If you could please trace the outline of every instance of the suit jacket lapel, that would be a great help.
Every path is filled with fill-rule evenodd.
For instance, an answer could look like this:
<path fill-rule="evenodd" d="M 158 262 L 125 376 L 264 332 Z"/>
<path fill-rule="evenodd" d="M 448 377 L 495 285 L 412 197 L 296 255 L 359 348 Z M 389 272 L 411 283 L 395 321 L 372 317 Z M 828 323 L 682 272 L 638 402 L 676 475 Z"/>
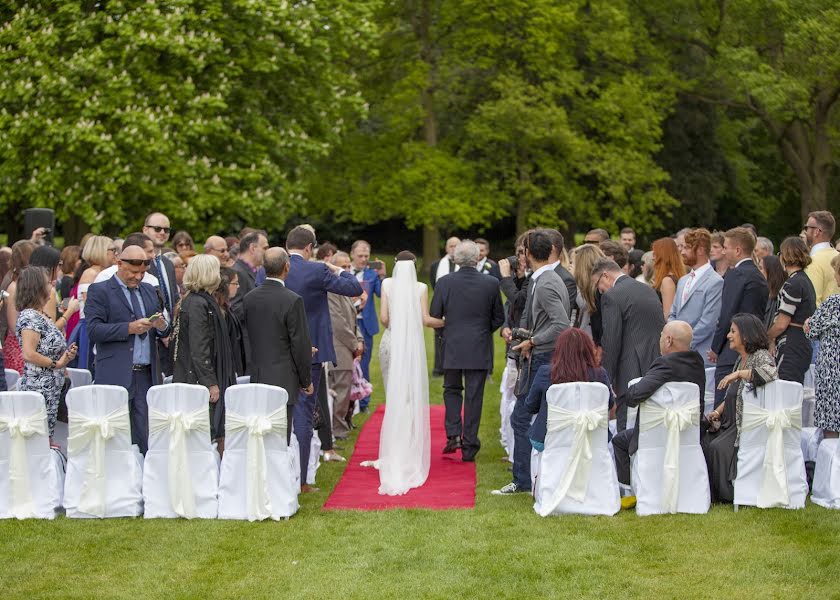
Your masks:
<path fill-rule="evenodd" d="M 111 293 L 120 299 L 125 307 L 133 314 L 133 310 L 131 306 L 126 298 L 121 285 L 116 279 L 117 275 L 116 272 L 108 281 L 108 283 L 111 287 Z"/>

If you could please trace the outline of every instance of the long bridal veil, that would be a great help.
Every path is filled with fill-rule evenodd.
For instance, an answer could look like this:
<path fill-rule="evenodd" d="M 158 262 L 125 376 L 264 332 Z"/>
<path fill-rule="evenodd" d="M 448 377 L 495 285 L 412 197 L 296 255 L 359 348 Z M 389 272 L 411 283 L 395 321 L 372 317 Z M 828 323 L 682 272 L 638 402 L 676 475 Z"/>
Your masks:
<path fill-rule="evenodd" d="M 414 261 L 398 261 L 395 265 L 391 280 L 384 291 L 388 295 L 390 351 L 386 389 L 386 409 L 381 433 L 378 465 L 380 477 L 379 494 L 399 495 L 423 484 L 428 476 L 430 461 L 430 431 L 427 363 L 420 301 L 422 285 L 417 283 Z"/>

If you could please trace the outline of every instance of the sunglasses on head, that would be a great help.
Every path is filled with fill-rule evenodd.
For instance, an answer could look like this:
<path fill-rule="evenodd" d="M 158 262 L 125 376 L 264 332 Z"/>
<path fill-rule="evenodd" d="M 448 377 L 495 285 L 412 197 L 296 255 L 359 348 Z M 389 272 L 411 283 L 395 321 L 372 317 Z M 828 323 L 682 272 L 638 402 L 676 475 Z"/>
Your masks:
<path fill-rule="evenodd" d="M 160 233 L 162 232 L 166 233 L 170 233 L 171 229 L 170 227 L 166 227 L 158 226 L 147 225 L 147 227 L 152 228 L 156 233 Z"/>
<path fill-rule="evenodd" d="M 120 263 L 126 263 L 133 266 L 144 266 L 148 267 L 152 261 L 148 259 L 120 259 Z"/>

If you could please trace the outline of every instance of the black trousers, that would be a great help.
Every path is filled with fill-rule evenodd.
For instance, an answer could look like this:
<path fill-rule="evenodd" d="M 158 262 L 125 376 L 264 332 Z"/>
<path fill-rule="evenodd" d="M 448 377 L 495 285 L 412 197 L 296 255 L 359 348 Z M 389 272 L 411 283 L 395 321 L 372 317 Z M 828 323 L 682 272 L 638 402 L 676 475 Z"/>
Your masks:
<path fill-rule="evenodd" d="M 631 427 L 619 432 L 612 438 L 612 442 L 618 481 L 623 484 L 630 485 L 631 481 L 631 457 L 629 451 L 630 442 L 635 432 L 635 428 Z"/>
<path fill-rule="evenodd" d="M 434 356 L 433 375 L 438 376 L 444 373 L 443 364 L 444 345 L 443 332 L 443 328 L 435 329 L 434 346 Z"/>
<path fill-rule="evenodd" d="M 322 368 L 318 390 L 318 410 L 321 417 L 321 425 L 317 431 L 321 444 L 322 451 L 328 451 L 333 449 L 332 430 L 332 416 L 329 409 L 328 396 L 328 388 L 326 378 L 326 370 Z"/>
<path fill-rule="evenodd" d="M 445 369 L 444 374 L 443 395 L 445 407 L 445 426 L 447 437 L 453 437 L 457 436 L 462 438 L 462 457 L 473 458 L 480 449 L 480 441 L 478 437 L 483 401 L 483 394 L 488 370 L 473 370 Z M 461 417 L 463 405 L 463 424 Z"/>
<path fill-rule="evenodd" d="M 152 385 L 151 367 L 140 370 L 132 371 L 132 382 L 129 391 L 129 412 L 132 444 L 137 444 L 141 453 L 145 455 L 148 448 L 149 425 L 148 418 L 147 392 Z"/>

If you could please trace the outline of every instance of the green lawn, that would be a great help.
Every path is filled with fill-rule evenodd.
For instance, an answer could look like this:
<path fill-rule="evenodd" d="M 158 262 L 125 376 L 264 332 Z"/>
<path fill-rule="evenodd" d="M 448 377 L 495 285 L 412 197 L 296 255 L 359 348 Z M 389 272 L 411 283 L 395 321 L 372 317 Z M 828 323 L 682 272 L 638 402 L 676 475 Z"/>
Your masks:
<path fill-rule="evenodd" d="M 735 514 L 730 506 L 714 507 L 707 516 L 638 517 L 630 510 L 611 518 L 589 517 L 537 518 L 529 496 L 491 497 L 488 491 L 507 482 L 510 476 L 498 442 L 498 372 L 487 388 L 482 429 L 483 448 L 478 458 L 477 508 L 451 511 L 403 510 L 371 513 L 327 512 L 320 510 L 344 467 L 330 462 L 318 470 L 320 493 L 303 497 L 300 512 L 288 522 L 259 522 L 136 520 L 85 521 L 60 518 L 54 521 L 0 522 L 0 579 L 5 597 L 32 598 L 397 598 L 670 597 L 838 597 L 836 577 L 840 570 L 840 514 L 810 504 L 802 511 L 747 509 Z M 374 361 L 375 404 L 382 401 L 378 367 Z M 431 383 L 432 403 L 441 402 L 441 381 Z M 343 450 L 349 456 L 352 441 Z M 497 365 L 502 363 L 499 344 Z"/>

